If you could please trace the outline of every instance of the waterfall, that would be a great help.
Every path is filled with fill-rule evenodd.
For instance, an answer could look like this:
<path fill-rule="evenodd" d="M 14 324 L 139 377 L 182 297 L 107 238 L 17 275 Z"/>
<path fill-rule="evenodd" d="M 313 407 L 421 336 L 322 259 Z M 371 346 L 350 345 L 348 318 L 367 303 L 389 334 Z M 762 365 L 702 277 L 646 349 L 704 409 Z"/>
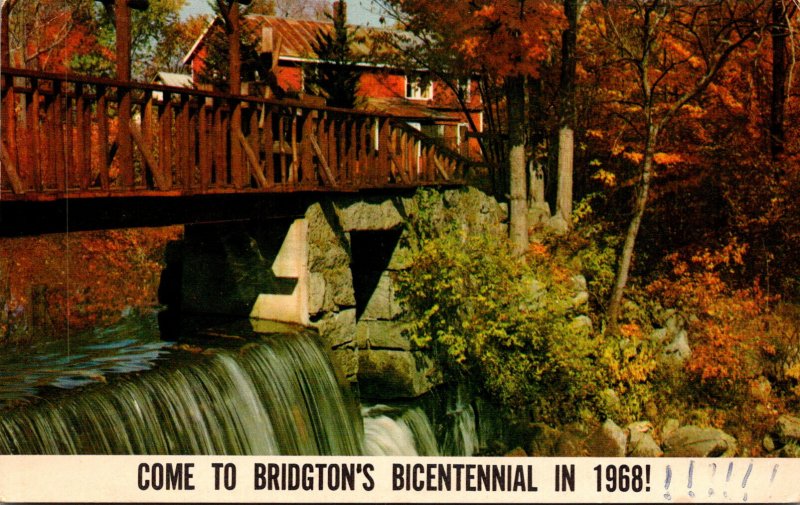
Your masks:
<path fill-rule="evenodd" d="M 451 401 L 447 411 L 447 416 L 450 420 L 450 428 L 445 433 L 442 454 L 452 456 L 471 456 L 477 453 L 479 446 L 479 439 L 476 426 L 474 409 L 469 402 L 461 388 L 456 388 L 456 392 L 455 399 Z"/>
<path fill-rule="evenodd" d="M 310 335 L 301 333 L 268 338 L 233 349 L 215 350 L 214 354 L 182 357 L 176 353 L 170 361 L 146 372 L 122 375 L 108 382 L 68 391 L 31 404 L 8 409 L 0 419 L 0 454 L 319 454 L 354 455 L 362 452 L 361 431 L 357 411 L 351 409 L 337 382 L 328 358 Z"/>
<path fill-rule="evenodd" d="M 365 454 L 374 456 L 387 455 L 408 455 L 433 456 L 440 455 L 434 433 L 428 417 L 418 406 L 404 410 L 380 405 L 371 407 L 362 409 L 365 436 L 364 445 Z"/>

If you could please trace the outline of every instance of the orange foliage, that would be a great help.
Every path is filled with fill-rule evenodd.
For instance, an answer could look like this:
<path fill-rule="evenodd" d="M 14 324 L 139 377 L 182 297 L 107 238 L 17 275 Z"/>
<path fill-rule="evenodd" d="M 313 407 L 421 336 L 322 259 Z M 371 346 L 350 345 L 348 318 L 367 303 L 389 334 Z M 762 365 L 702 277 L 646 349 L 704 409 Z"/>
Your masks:
<path fill-rule="evenodd" d="M 11 336 L 10 331 L 25 331 L 30 316 L 31 288 L 36 285 L 46 285 L 48 310 L 56 332 L 64 331 L 67 327 L 77 330 L 83 329 L 118 318 L 125 309 L 156 305 L 163 250 L 167 242 L 178 238 L 182 232 L 179 226 L 159 229 L 139 229 L 73 233 L 0 240 L 0 266 L 4 267 L 2 283 L 5 300 L 4 314 L 0 318 L 7 326 L 0 329 L 0 341 Z"/>
<path fill-rule="evenodd" d="M 648 289 L 652 294 L 658 295 L 666 305 L 694 315 L 689 329 L 692 341 L 693 354 L 686 366 L 687 371 L 704 383 L 713 382 L 725 388 L 743 387 L 762 373 L 759 359 L 764 354 L 774 353 L 774 346 L 770 343 L 762 318 L 775 298 L 767 295 L 756 280 L 750 288 L 731 290 L 723 277 L 742 265 L 747 247 L 734 241 L 716 250 L 702 249 L 686 259 L 675 253 L 668 257 L 673 266 L 671 278 L 662 278 L 651 283 Z"/>

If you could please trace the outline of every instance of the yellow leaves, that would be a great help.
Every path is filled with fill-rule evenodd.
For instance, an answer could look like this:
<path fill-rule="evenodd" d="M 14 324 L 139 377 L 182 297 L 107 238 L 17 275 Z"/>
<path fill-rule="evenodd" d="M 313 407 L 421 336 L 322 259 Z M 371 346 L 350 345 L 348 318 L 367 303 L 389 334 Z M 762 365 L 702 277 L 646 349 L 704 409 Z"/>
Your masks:
<path fill-rule="evenodd" d="M 654 161 L 659 164 L 666 165 L 670 165 L 680 163 L 684 161 L 683 155 L 676 153 L 670 153 L 660 152 L 654 154 Z"/>
<path fill-rule="evenodd" d="M 604 169 L 600 169 L 594 174 L 593 174 L 591 178 L 603 184 L 606 188 L 611 188 L 615 187 L 617 183 L 617 179 L 615 174 Z"/>
<path fill-rule="evenodd" d="M 624 158 L 637 164 L 641 163 L 644 157 L 642 153 L 639 152 L 627 151 L 623 153 L 623 158 Z"/>

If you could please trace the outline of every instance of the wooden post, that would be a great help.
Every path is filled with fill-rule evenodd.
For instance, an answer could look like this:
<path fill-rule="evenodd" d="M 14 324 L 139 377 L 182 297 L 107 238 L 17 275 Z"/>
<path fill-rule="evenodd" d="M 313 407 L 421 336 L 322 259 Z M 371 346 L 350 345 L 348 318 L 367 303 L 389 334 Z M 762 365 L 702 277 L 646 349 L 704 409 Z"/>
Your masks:
<path fill-rule="evenodd" d="M 228 20 L 230 24 L 229 39 L 229 75 L 228 82 L 230 95 L 241 95 L 240 56 L 240 15 L 238 3 L 231 0 L 228 11 Z M 231 137 L 230 141 L 231 165 L 231 173 L 234 186 L 239 190 L 244 186 L 244 177 L 242 167 L 242 148 L 237 138 Z M 241 102 L 234 99 L 231 103 L 232 112 L 230 132 L 241 132 Z"/>
<path fill-rule="evenodd" d="M 131 106 L 131 90 L 127 88 L 120 88 L 119 92 L 121 95 L 119 104 L 117 137 L 118 145 L 118 156 L 123 188 L 131 188 L 134 183 L 133 153 L 130 132 Z M 116 0 L 115 5 L 116 48 L 117 66 L 117 79 L 126 83 L 131 81 L 131 12 L 127 0 Z"/>
<path fill-rule="evenodd" d="M 9 0 L 3 0 L 0 12 L 0 67 L 5 68 L 9 68 L 11 65 L 10 50 L 10 29 L 9 16 L 11 9 Z"/>

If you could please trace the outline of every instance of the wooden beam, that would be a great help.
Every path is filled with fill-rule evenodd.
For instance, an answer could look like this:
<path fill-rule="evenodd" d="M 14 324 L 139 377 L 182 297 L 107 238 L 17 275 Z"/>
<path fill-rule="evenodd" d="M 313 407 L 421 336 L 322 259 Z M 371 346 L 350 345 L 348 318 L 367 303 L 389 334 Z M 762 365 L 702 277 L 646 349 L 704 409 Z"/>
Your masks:
<path fill-rule="evenodd" d="M 323 173 L 330 184 L 335 187 L 338 186 L 338 183 L 330 168 L 318 142 L 316 137 L 314 134 L 310 134 L 309 137 L 312 146 L 318 158 L 323 169 Z"/>
<path fill-rule="evenodd" d="M 439 160 L 439 155 L 435 154 L 434 152 L 432 157 L 436 168 L 445 181 L 449 181 L 449 176 L 447 173 Z"/>
<path fill-rule="evenodd" d="M 130 123 L 130 133 L 135 145 L 137 146 L 152 174 L 155 182 L 159 189 L 164 190 L 168 189 L 165 178 L 159 166 L 153 158 L 145 143 L 137 125 L 132 120 Z"/>
<path fill-rule="evenodd" d="M 11 157 L 8 152 L 4 141 L 0 143 L 0 156 L 2 156 L 2 167 L 8 178 L 9 183 L 12 187 L 12 191 L 16 194 L 24 194 L 25 192 L 24 186 L 19 176 Z"/>
<path fill-rule="evenodd" d="M 255 153 L 240 129 L 235 129 L 235 135 L 245 152 L 245 154 L 252 168 L 251 172 L 255 177 L 260 188 L 264 188 L 268 186 L 267 180 L 263 174 L 263 171 Z"/>

